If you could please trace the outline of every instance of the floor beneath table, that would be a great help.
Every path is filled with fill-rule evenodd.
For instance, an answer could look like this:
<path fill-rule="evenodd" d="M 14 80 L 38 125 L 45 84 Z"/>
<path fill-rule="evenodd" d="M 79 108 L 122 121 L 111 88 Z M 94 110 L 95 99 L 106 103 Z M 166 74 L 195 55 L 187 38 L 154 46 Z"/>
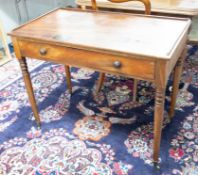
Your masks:
<path fill-rule="evenodd" d="M 156 170 L 152 165 L 153 115 L 154 89 L 151 84 L 141 81 L 138 87 L 138 99 L 137 103 L 132 103 L 132 94 L 133 80 L 122 77 L 108 75 L 103 88 L 99 94 L 95 94 L 95 85 L 99 74 L 91 70 L 72 68 L 72 80 L 74 92 L 71 97 L 66 87 L 64 67 L 60 65 L 33 60 L 29 60 L 28 64 L 31 70 L 31 74 L 42 123 L 42 129 L 37 129 L 31 110 L 18 64 L 15 59 L 0 68 L 0 168 L 6 175 L 13 174 L 37 174 L 55 174 L 112 175 L 167 175 L 174 174 L 178 175 L 185 174 L 193 175 L 198 173 L 198 80 L 198 49 L 189 49 L 189 55 L 184 67 L 184 73 L 182 79 L 183 85 L 178 96 L 175 116 L 172 122 L 168 123 L 167 112 L 165 112 L 164 118 L 161 150 L 160 154 L 161 160 L 160 170 Z M 165 108 L 168 112 L 171 79 L 166 94 L 166 106 Z"/>

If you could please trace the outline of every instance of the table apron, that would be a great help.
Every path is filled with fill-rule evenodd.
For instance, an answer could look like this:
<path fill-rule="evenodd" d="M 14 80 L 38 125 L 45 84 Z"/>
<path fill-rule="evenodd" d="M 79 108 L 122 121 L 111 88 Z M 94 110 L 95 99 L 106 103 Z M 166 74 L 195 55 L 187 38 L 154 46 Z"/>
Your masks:
<path fill-rule="evenodd" d="M 22 57 L 28 57 L 59 63 L 79 67 L 84 67 L 93 69 L 101 72 L 117 74 L 118 75 L 124 75 L 129 77 L 136 78 L 141 80 L 154 81 L 155 77 L 155 66 L 156 64 L 154 60 L 149 60 L 145 58 L 140 59 L 128 57 L 111 55 L 110 54 L 102 53 L 91 51 L 72 48 L 50 44 L 43 43 L 39 42 L 35 42 L 23 40 L 18 40 L 19 50 L 20 48 L 20 53 Z M 116 67 L 115 63 L 119 63 Z"/>

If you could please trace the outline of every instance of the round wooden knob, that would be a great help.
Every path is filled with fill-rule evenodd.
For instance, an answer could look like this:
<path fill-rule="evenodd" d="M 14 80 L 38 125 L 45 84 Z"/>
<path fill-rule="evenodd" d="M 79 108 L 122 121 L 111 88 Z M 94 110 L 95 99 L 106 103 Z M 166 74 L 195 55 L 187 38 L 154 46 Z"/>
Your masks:
<path fill-rule="evenodd" d="M 113 64 L 115 68 L 120 68 L 121 66 L 121 62 L 119 61 L 115 61 Z"/>
<path fill-rule="evenodd" d="M 41 56 L 42 55 L 46 55 L 47 53 L 47 49 L 45 48 L 41 48 L 40 51 Z"/>

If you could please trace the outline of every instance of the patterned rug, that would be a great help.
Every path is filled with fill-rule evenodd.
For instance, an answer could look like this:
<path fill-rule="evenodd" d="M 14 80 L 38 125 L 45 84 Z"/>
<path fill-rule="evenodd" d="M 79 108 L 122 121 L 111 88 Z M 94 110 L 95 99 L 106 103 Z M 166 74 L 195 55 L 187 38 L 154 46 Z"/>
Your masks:
<path fill-rule="evenodd" d="M 22 78 L 9 82 L 8 85 L 0 90 L 0 164 L 1 174 L 6 175 L 173 175 L 198 175 L 198 61 L 198 49 L 191 49 L 185 63 L 185 67 L 177 103 L 175 116 L 171 123 L 168 122 L 167 111 L 164 115 L 163 129 L 160 156 L 160 169 L 154 168 L 152 162 L 153 122 L 154 89 L 152 84 L 141 80 L 138 86 L 138 102 L 132 103 L 132 94 L 133 80 L 122 77 L 118 77 L 111 75 L 107 75 L 103 90 L 98 94 L 95 93 L 95 85 L 99 74 L 91 70 L 72 68 L 72 81 L 74 93 L 70 96 L 66 86 L 64 66 L 45 62 L 32 71 L 31 75 L 42 122 L 42 130 L 37 129 L 24 86 Z M 171 79 L 167 88 L 165 110 L 168 111 L 169 103 L 169 97 L 171 89 Z"/>
<path fill-rule="evenodd" d="M 5 87 L 9 85 L 11 83 L 15 81 L 21 77 L 21 72 L 18 61 L 15 58 L 14 60 L 14 55 L 12 55 L 13 59 L 13 60 L 10 61 L 6 64 L 2 66 L 0 66 L 0 90 L 1 90 Z M 28 59 L 29 70 L 31 71 L 35 69 L 37 67 L 43 63 L 44 62 L 39 60 L 33 59 Z"/>

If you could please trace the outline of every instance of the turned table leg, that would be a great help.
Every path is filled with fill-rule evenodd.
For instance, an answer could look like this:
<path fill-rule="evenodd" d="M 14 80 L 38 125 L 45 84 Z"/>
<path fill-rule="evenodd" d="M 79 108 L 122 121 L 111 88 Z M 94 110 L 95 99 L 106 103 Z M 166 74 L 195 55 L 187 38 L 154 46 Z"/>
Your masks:
<path fill-rule="evenodd" d="M 177 96 L 179 88 L 179 84 L 182 72 L 182 70 L 185 57 L 186 59 L 187 48 L 185 48 L 181 56 L 177 62 L 174 70 L 173 81 L 173 86 L 171 98 L 171 102 L 169 112 L 169 114 L 170 120 L 174 115 L 175 108 Z"/>
<path fill-rule="evenodd" d="M 101 89 L 105 78 L 105 73 L 99 73 L 99 77 L 98 82 L 96 89 L 97 94 Z"/>
<path fill-rule="evenodd" d="M 21 57 L 23 58 L 19 59 L 20 66 L 22 71 L 22 73 L 24 80 L 26 88 L 29 98 L 29 100 L 31 104 L 32 109 L 36 122 L 39 127 L 41 126 L 41 123 L 37 107 L 35 98 L 32 85 L 30 77 L 28 70 L 27 63 L 26 64 L 26 59 L 25 57 Z"/>
<path fill-rule="evenodd" d="M 153 151 L 153 159 L 154 163 L 158 163 L 158 161 L 160 149 L 161 136 L 162 126 L 164 115 L 164 107 L 165 93 L 165 89 L 159 88 L 157 86 L 155 100 L 154 117 L 154 134 Z"/>
<path fill-rule="evenodd" d="M 72 89 L 71 78 L 70 67 L 67 65 L 65 65 L 66 81 L 67 85 L 67 86 L 69 90 L 70 94 L 72 94 Z"/>

